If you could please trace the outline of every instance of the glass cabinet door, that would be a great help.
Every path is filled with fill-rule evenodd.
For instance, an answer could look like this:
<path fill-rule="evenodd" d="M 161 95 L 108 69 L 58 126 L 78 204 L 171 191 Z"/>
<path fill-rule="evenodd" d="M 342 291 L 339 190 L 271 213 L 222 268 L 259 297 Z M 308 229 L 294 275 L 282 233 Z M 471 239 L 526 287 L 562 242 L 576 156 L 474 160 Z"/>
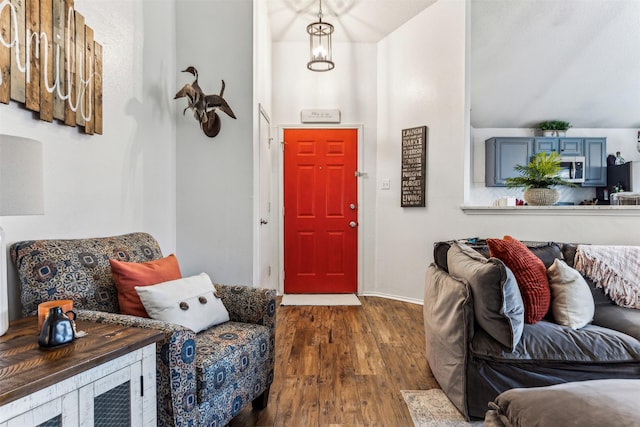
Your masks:
<path fill-rule="evenodd" d="M 142 424 L 142 414 L 140 409 L 142 405 L 142 399 L 140 391 L 140 384 L 141 368 L 140 363 L 136 363 L 100 379 L 80 389 L 80 425 L 91 425 L 99 427 L 128 426 L 138 426 Z"/>

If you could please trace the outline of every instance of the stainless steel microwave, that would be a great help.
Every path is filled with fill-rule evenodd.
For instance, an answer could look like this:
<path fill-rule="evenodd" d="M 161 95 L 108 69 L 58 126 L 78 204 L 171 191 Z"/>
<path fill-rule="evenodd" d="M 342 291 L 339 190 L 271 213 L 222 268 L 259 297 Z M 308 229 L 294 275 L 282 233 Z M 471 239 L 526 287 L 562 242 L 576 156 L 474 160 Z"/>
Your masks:
<path fill-rule="evenodd" d="M 559 177 L 568 182 L 577 183 L 583 183 L 585 180 L 585 156 L 563 156 L 561 159 Z"/>

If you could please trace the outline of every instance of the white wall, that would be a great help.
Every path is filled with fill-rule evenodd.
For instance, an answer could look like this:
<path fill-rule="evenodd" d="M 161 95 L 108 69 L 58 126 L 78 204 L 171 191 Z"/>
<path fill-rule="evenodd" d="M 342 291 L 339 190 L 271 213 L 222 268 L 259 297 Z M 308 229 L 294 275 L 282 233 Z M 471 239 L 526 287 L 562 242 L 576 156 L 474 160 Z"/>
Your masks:
<path fill-rule="evenodd" d="M 75 9 L 85 17 L 86 24 L 94 30 L 96 41 L 103 43 L 103 135 L 89 136 L 56 122 L 50 123 L 38 120 L 16 103 L 0 104 L 0 133 L 32 138 L 43 142 L 45 214 L 41 216 L 21 217 L 0 217 L 0 224 L 5 230 L 8 242 L 31 239 L 105 236 L 137 231 L 150 232 L 157 238 L 164 252 L 175 251 L 175 177 L 174 154 L 175 128 L 173 95 L 175 78 L 173 0 L 160 0 L 149 2 L 75 0 Z M 19 287 L 12 264 L 9 269 L 10 318 L 20 316 Z"/>
<path fill-rule="evenodd" d="M 236 115 L 236 121 L 220 111 L 221 131 L 215 138 L 206 137 L 189 111 L 183 116 L 182 111 L 187 103 L 186 99 L 178 100 L 175 118 L 177 125 L 176 147 L 177 155 L 177 253 L 183 276 L 205 272 L 216 282 L 226 283 L 251 284 L 253 279 L 254 193 L 254 136 L 255 110 L 253 60 L 253 2 L 249 0 L 177 0 L 176 5 L 176 67 L 174 73 L 177 88 L 194 79 L 190 74 L 178 72 L 191 65 L 199 70 L 199 83 L 205 93 L 219 93 L 222 79 L 226 82 L 224 97 Z"/>
<path fill-rule="evenodd" d="M 254 1 L 253 63 L 254 83 L 254 109 L 253 113 L 254 121 L 253 131 L 254 149 L 254 218 L 253 226 L 254 230 L 253 275 L 253 285 L 270 288 L 277 288 L 279 279 L 278 272 L 279 257 L 278 248 L 279 225 L 277 220 L 278 204 L 277 159 L 279 152 L 277 141 L 277 132 L 271 120 L 272 111 L 271 104 L 272 51 L 271 32 L 267 4 L 263 1 Z M 267 133 L 263 138 L 271 138 L 267 148 L 260 148 L 261 137 L 260 128 L 261 120 L 269 121 Z M 267 215 L 267 224 L 262 224 L 263 214 L 261 207 L 262 199 L 269 202 L 269 211 Z M 261 118 L 261 109 L 267 119 Z M 261 155 L 265 156 L 261 167 Z"/>
<path fill-rule="evenodd" d="M 389 177 L 392 190 L 376 190 L 376 273 L 375 292 L 400 296 L 418 301 L 422 300 L 426 265 L 431 256 L 433 241 L 450 239 L 464 234 L 459 224 L 467 219 L 459 209 L 463 199 L 464 188 L 465 134 L 465 2 L 458 0 L 438 1 L 379 43 L 378 60 L 378 182 Z M 423 208 L 400 208 L 401 129 L 428 125 L 427 174 L 427 206 Z"/>
<path fill-rule="evenodd" d="M 306 65 L 309 59 L 309 42 L 281 42 L 273 44 L 272 71 L 273 75 L 272 100 L 273 110 L 272 123 L 278 126 L 300 125 L 300 110 L 305 109 L 341 109 L 341 125 L 363 125 L 363 139 L 364 145 L 363 162 L 359 166 L 360 171 L 366 172 L 369 176 L 361 178 L 362 192 L 359 196 L 363 202 L 360 208 L 362 216 L 358 231 L 364 238 L 364 243 L 359 249 L 363 255 L 362 288 L 365 292 L 373 286 L 375 267 L 375 203 L 377 132 L 377 82 L 376 44 L 363 43 L 357 44 L 334 43 L 333 50 L 334 70 L 327 72 L 313 72 L 307 70 Z M 282 135 L 277 135 L 277 141 L 281 141 Z"/>

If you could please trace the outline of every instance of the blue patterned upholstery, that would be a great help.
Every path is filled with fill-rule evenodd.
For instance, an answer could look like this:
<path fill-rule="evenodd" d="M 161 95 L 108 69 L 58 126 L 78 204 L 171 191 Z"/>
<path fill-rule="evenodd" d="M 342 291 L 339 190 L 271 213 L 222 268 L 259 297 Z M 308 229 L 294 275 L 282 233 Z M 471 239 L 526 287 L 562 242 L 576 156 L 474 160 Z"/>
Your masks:
<path fill-rule="evenodd" d="M 275 291 L 245 286 L 215 285 L 230 315 L 231 321 L 213 327 L 197 334 L 181 326 L 151 319 L 119 314 L 116 290 L 111 274 L 109 258 L 137 262 L 161 258 L 162 254 L 158 243 L 151 235 L 144 233 L 132 233 L 126 235 L 100 238 L 24 241 L 11 244 L 10 253 L 18 272 L 24 316 L 35 315 L 39 303 L 54 299 L 73 299 L 77 319 L 156 329 L 164 333 L 164 339 L 157 343 L 157 421 L 159 426 L 224 426 L 247 404 L 268 391 L 273 379 L 275 340 Z"/>

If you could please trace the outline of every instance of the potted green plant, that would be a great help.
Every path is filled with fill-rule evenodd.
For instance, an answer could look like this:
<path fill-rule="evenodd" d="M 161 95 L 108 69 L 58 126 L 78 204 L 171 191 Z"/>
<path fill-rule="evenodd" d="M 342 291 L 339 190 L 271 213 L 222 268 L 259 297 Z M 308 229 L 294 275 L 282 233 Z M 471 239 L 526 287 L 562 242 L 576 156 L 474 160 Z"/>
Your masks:
<path fill-rule="evenodd" d="M 552 187 L 561 185 L 575 187 L 575 184 L 566 181 L 558 176 L 560 169 L 561 156 L 556 152 L 547 153 L 541 152 L 535 155 L 527 165 L 516 165 L 514 169 L 520 173 L 520 177 L 506 178 L 505 182 L 508 187 L 520 187 L 524 188 L 524 199 L 529 205 L 538 206 L 553 205 L 558 201 L 559 195 L 558 191 Z"/>
<path fill-rule="evenodd" d="M 565 121 L 555 120 L 550 121 L 544 121 L 539 123 L 536 128 L 542 132 L 543 136 L 565 136 L 567 130 L 571 127 L 571 123 Z"/>

